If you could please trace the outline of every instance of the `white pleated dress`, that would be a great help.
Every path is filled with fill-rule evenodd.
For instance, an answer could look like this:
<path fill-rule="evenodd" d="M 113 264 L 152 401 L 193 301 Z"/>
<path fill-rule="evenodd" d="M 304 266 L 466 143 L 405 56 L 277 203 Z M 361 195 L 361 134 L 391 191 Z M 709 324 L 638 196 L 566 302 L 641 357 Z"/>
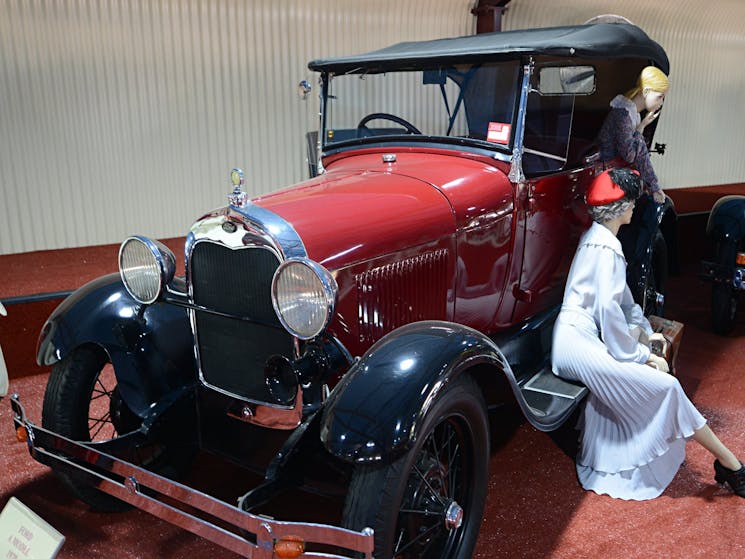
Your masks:
<path fill-rule="evenodd" d="M 603 225 L 594 223 L 581 237 L 568 277 L 562 308 L 555 325 L 552 354 L 553 372 L 561 377 L 582 382 L 590 390 L 580 422 L 581 438 L 576 467 L 580 482 L 585 489 L 623 499 L 642 500 L 658 497 L 672 480 L 684 459 L 686 439 L 707 422 L 686 396 L 676 378 L 646 365 L 650 350 L 630 333 L 631 327 L 638 326 L 651 334 L 651 329 L 639 306 L 635 304 L 626 282 L 626 264 L 619 240 Z"/>

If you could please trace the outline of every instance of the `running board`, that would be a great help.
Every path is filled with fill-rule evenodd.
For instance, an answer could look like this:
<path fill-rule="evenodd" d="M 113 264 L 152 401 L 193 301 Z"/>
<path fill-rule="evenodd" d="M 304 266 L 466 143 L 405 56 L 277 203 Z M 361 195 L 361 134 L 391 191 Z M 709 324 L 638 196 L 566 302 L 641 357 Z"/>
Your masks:
<path fill-rule="evenodd" d="M 532 377 L 520 387 L 522 398 L 528 409 L 528 418 L 535 427 L 542 431 L 551 431 L 560 426 L 579 404 L 589 391 L 585 386 L 567 381 L 554 375 L 549 364 Z"/>

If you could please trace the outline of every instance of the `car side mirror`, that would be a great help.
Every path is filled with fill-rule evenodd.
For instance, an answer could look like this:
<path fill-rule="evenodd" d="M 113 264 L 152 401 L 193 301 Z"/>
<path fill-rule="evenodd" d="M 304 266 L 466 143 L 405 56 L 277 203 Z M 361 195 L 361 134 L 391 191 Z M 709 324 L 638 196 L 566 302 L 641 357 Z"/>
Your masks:
<path fill-rule="evenodd" d="M 596 86 L 596 76 L 595 69 L 591 66 L 550 66 L 540 68 L 539 72 L 538 87 L 538 93 L 542 95 L 589 95 L 595 92 Z"/>

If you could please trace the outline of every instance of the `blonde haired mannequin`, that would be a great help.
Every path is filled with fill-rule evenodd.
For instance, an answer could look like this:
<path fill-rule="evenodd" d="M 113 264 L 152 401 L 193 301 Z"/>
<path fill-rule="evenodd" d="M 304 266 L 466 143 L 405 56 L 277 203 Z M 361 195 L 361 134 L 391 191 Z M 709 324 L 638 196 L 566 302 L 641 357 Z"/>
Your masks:
<path fill-rule="evenodd" d="M 662 93 L 666 93 L 669 88 L 669 81 L 667 76 L 659 68 L 652 66 L 648 66 L 643 69 L 638 78 L 636 86 L 624 94 L 628 99 L 632 99 L 641 92 L 646 89 Z"/>
<path fill-rule="evenodd" d="M 659 205 L 665 201 L 665 196 L 652 166 L 647 146 L 643 134 L 646 127 L 658 117 L 670 85 L 667 77 L 660 69 L 653 66 L 647 66 L 641 72 L 634 87 L 623 95 L 619 94 L 611 100 L 610 105 L 613 110 L 607 116 L 602 126 L 598 137 L 600 145 L 601 159 L 607 161 L 619 156 L 639 170 L 648 190 Z M 641 118 L 643 111 L 645 116 Z"/>

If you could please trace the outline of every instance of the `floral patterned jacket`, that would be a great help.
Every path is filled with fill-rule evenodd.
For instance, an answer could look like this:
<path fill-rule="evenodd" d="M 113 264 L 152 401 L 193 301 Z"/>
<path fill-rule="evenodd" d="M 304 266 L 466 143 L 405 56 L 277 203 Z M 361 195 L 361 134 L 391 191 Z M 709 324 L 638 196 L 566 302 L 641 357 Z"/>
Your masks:
<path fill-rule="evenodd" d="M 615 106 L 606 117 L 599 133 L 598 140 L 600 147 L 600 157 L 604 162 L 619 157 L 631 164 L 639 171 L 647 189 L 651 192 L 655 192 L 660 189 L 659 182 L 652 166 L 648 149 L 643 135 L 636 130 L 636 125 L 633 121 L 629 110 Z"/>

